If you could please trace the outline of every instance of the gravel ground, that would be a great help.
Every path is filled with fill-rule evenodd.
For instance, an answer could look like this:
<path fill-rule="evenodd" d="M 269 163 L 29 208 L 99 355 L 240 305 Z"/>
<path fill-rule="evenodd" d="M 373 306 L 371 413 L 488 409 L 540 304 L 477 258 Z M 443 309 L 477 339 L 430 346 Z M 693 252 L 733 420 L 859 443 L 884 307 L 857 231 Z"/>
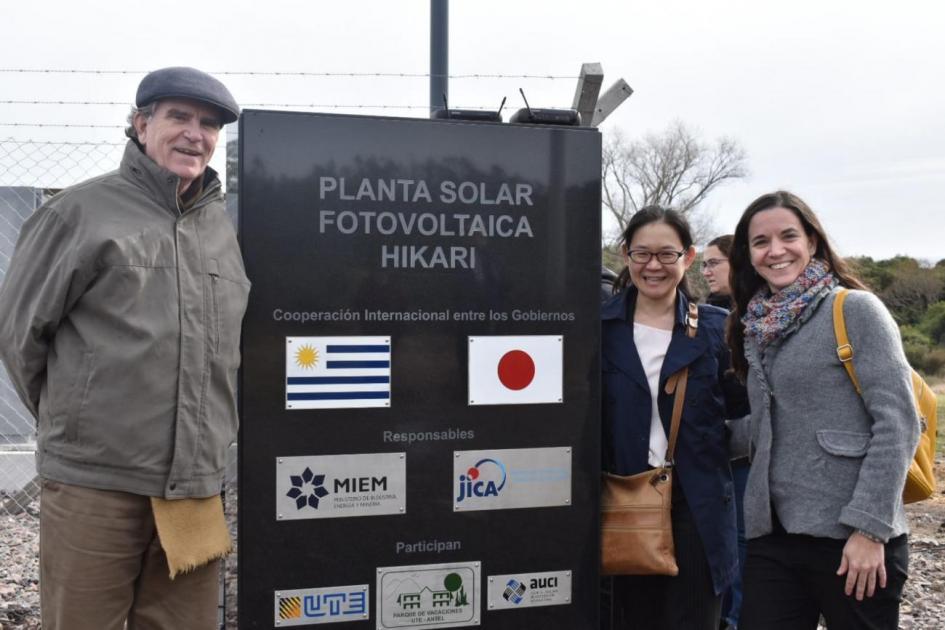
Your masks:
<path fill-rule="evenodd" d="M 940 630 L 945 628 L 945 497 L 940 493 L 936 498 L 908 507 L 911 529 L 910 579 L 907 583 L 901 611 L 900 630 Z M 21 515 L 0 515 L 0 627 L 4 630 L 39 630 L 38 557 L 38 505 L 35 501 Z M 236 554 L 228 560 L 226 570 L 226 629 L 236 629 Z M 235 539 L 235 521 L 236 493 L 232 491 L 227 494 L 226 505 Z M 945 464 L 940 464 L 938 470 L 940 488 L 945 488 Z"/>

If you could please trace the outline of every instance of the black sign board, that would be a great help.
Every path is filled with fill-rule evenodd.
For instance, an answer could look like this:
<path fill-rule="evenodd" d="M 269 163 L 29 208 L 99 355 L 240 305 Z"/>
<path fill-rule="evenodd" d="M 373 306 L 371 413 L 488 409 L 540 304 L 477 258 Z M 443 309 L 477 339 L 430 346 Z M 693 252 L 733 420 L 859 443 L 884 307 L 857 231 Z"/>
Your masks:
<path fill-rule="evenodd" d="M 240 118 L 240 235 L 252 292 L 244 323 L 241 386 L 239 561 L 239 618 L 241 629 L 344 623 L 351 628 L 437 628 L 448 627 L 597 629 L 598 609 L 600 134 L 592 129 L 258 111 L 249 110 Z"/>

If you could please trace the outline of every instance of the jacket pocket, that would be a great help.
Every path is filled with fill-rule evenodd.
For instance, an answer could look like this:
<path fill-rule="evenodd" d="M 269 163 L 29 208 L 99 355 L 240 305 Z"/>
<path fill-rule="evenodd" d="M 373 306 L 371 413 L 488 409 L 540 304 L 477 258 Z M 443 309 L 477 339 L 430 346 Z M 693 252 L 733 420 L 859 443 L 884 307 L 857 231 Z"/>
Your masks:
<path fill-rule="evenodd" d="M 871 434 L 847 431 L 829 430 L 820 430 L 815 433 L 819 444 L 826 452 L 836 456 L 856 458 L 865 456 L 872 438 Z"/>
<path fill-rule="evenodd" d="M 89 390 L 92 380 L 94 353 L 90 351 L 83 353 L 81 368 L 77 372 L 70 394 L 70 399 L 65 403 L 69 405 L 66 418 L 65 431 L 65 437 L 68 442 L 76 442 L 79 437 L 79 422 L 89 397 Z"/>
<path fill-rule="evenodd" d="M 222 358 L 224 363 L 238 365 L 239 361 L 239 343 L 242 319 L 246 308 L 250 286 L 249 282 L 231 278 L 221 275 L 218 259 L 208 259 L 208 274 L 210 282 L 210 342 L 215 355 Z"/>

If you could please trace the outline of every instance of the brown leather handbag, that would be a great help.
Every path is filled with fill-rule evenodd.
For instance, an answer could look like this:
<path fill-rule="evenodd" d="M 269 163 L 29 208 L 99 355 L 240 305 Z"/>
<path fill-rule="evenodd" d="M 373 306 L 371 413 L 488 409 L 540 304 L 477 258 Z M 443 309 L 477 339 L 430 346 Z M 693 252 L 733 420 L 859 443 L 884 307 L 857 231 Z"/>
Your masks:
<path fill-rule="evenodd" d="M 675 559 L 671 515 L 672 491 L 672 463 L 680 425 L 688 375 L 688 366 L 666 380 L 666 393 L 675 394 L 670 433 L 664 467 L 625 477 L 603 471 L 601 498 L 601 575 L 678 575 L 678 567 Z M 687 335 L 695 337 L 698 321 L 698 312 L 695 304 L 691 303 L 687 320 Z"/>

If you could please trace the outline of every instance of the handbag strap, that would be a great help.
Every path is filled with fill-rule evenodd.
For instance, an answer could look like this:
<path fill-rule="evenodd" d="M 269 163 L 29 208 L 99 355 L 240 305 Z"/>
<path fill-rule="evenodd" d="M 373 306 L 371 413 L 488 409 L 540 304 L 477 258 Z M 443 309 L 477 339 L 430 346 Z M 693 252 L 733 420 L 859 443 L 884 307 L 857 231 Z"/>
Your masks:
<path fill-rule="evenodd" d="M 667 380 L 666 387 L 666 392 L 674 395 L 674 400 L 669 438 L 665 460 L 668 464 L 672 465 L 677 440 L 680 426 L 688 378 L 688 365 Z M 687 336 L 695 339 L 698 327 L 698 307 L 694 302 L 690 302 L 686 320 Z"/>

